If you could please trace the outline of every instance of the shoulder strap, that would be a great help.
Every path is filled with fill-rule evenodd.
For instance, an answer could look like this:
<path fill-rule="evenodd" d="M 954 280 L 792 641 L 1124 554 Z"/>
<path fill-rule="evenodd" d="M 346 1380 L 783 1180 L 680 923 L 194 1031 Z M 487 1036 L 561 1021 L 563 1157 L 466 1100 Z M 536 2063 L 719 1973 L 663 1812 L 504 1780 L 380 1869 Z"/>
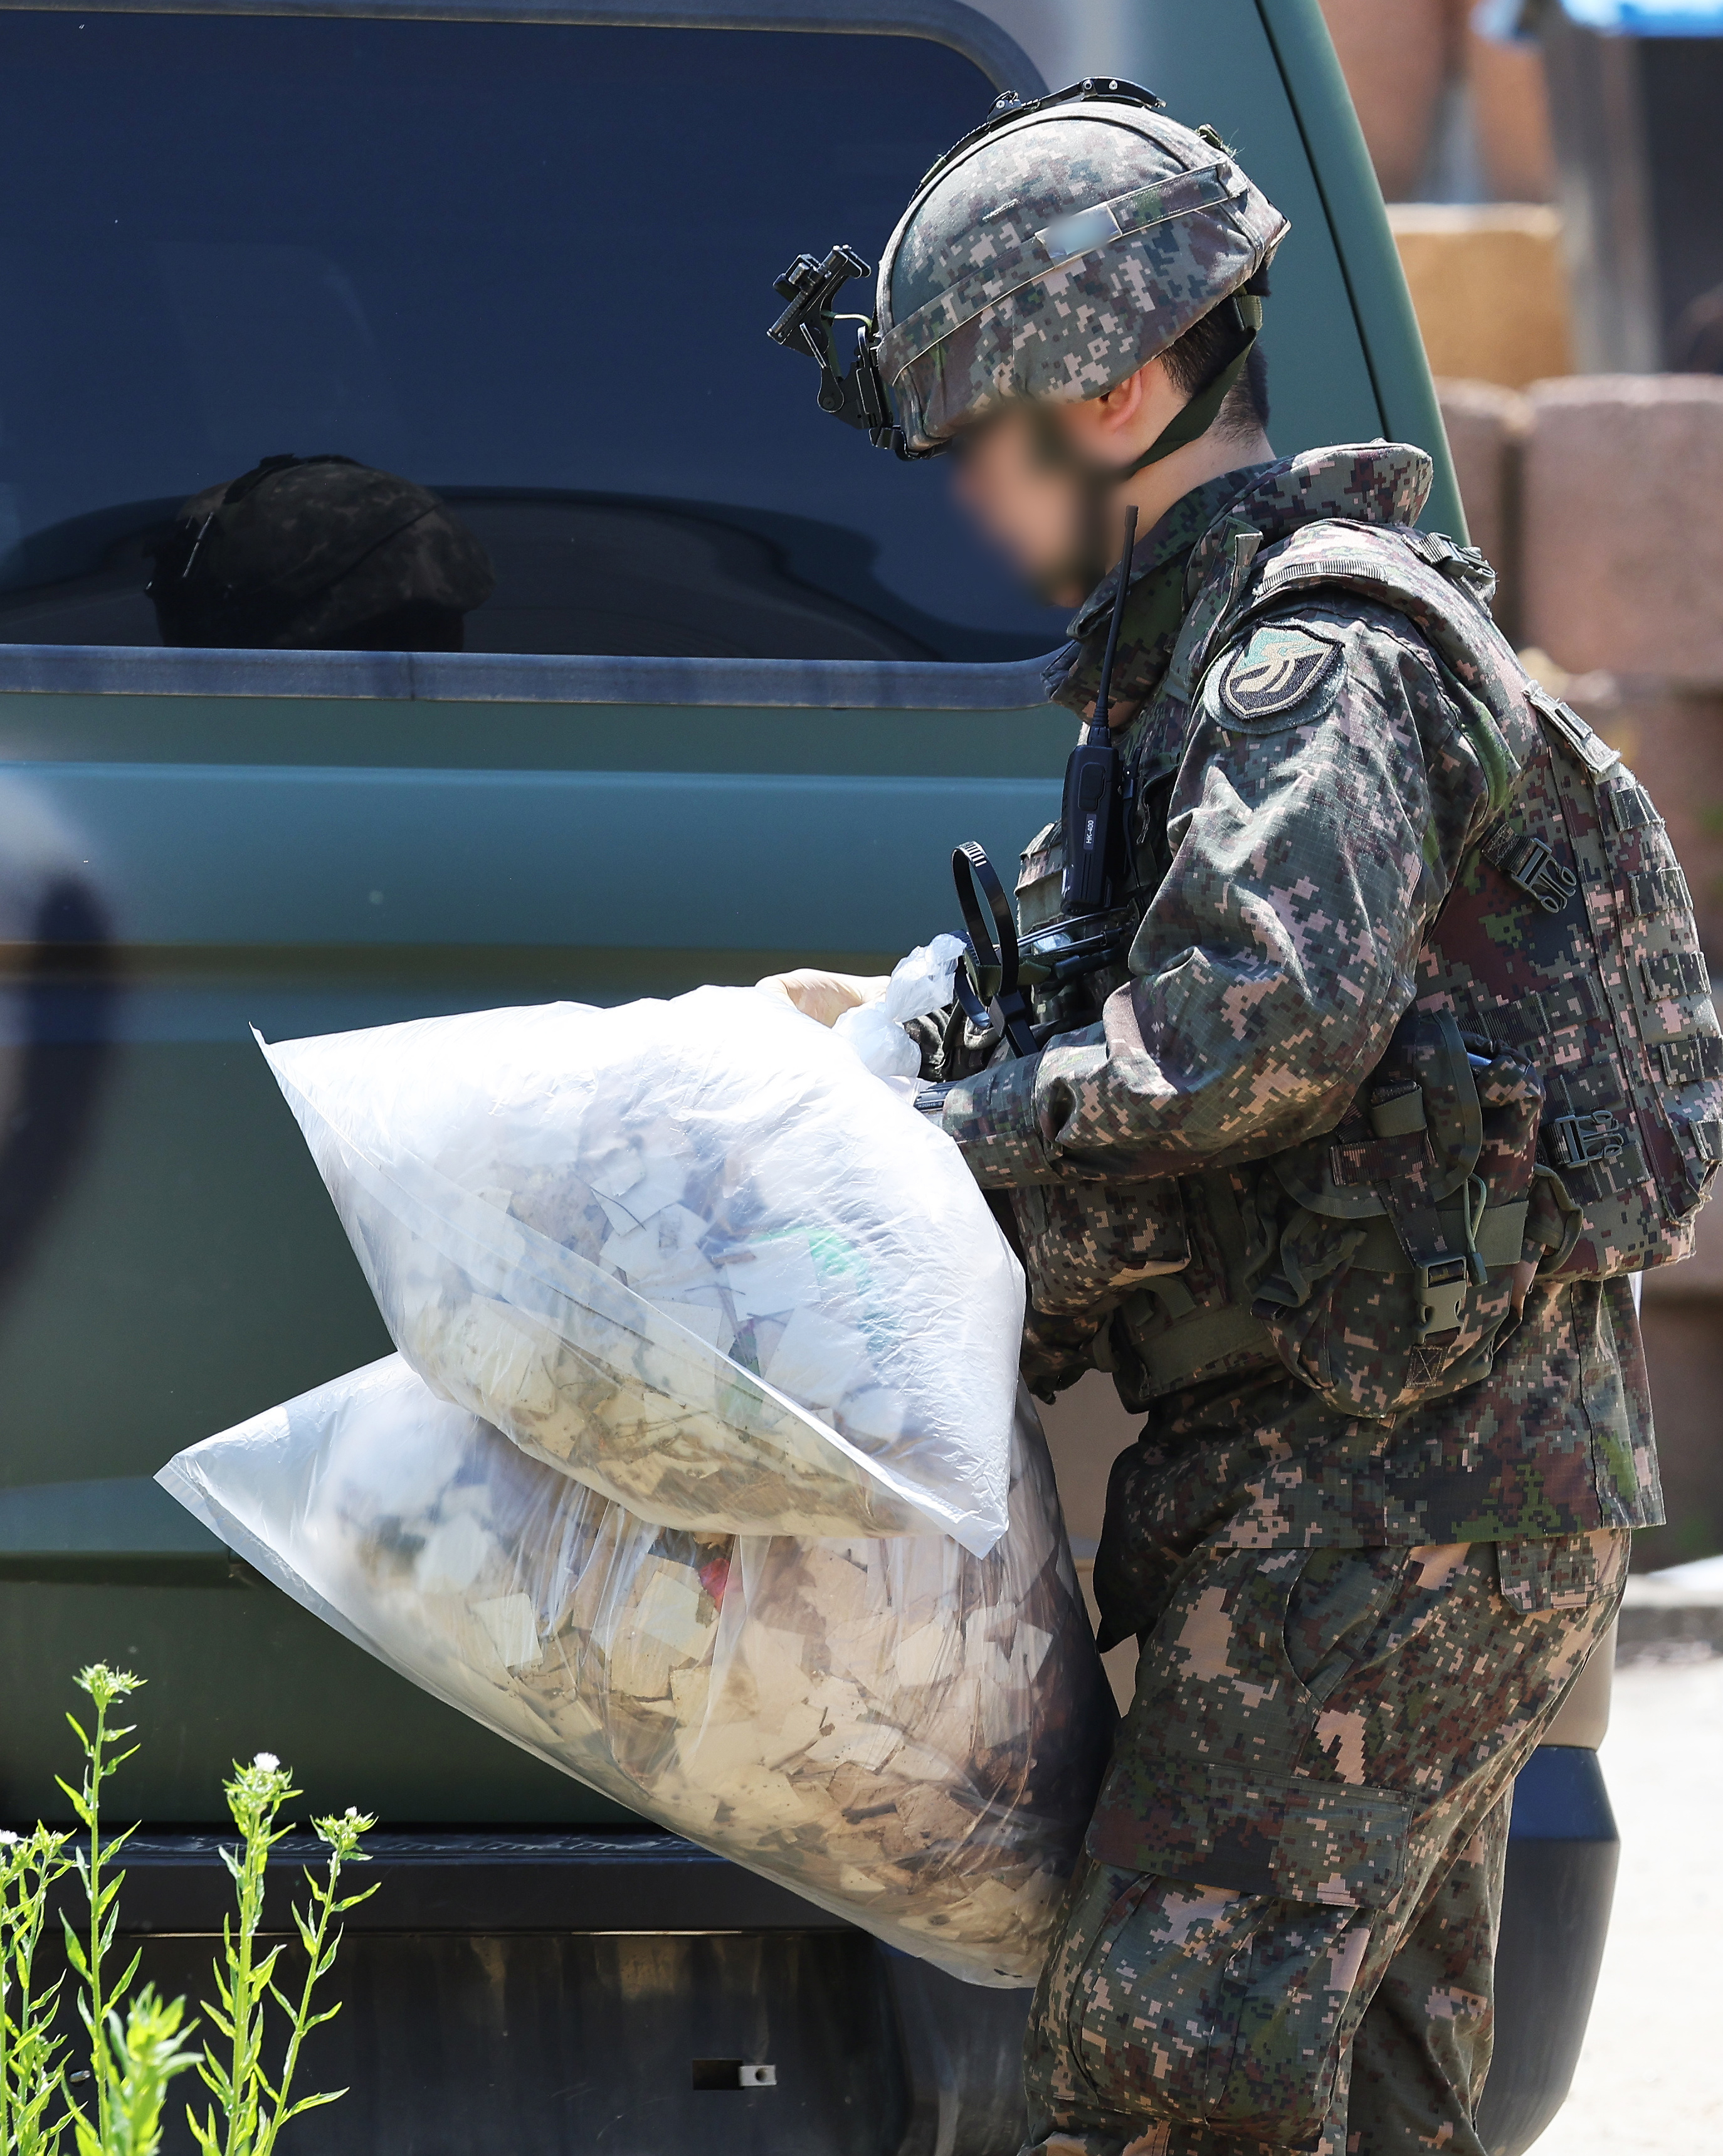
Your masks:
<path fill-rule="evenodd" d="M 1488 776 L 1493 822 L 1510 807 L 1521 777 L 1539 752 L 1541 722 L 1566 732 L 1570 726 L 1587 737 L 1585 757 L 1613 755 L 1583 722 L 1538 688 L 1489 613 L 1487 602 L 1495 588 L 1494 573 L 1478 551 L 1406 526 L 1375 526 L 1336 518 L 1312 521 L 1276 545 L 1252 547 L 1242 534 L 1228 542 L 1225 569 L 1208 580 L 1193 604 L 1169 670 L 1169 684 L 1192 703 L 1203 676 L 1264 616 L 1299 598 L 1342 593 L 1400 613 L 1425 638 L 1443 670 L 1469 737 Z"/>
<path fill-rule="evenodd" d="M 1286 540 L 1247 553 L 1248 574 L 1217 577 L 1194 604 L 1174 665 L 1182 662 L 1192 685 L 1257 619 L 1293 600 L 1322 592 L 1349 593 L 1403 615 L 1424 635 L 1467 690 L 1488 708 L 1499 727 L 1513 727 L 1523 707 L 1529 677 L 1487 609 L 1495 576 L 1477 551 L 1405 526 L 1374 526 L 1326 518 L 1302 526 Z M 1522 762 L 1536 743 L 1534 725 L 1515 762 Z"/>

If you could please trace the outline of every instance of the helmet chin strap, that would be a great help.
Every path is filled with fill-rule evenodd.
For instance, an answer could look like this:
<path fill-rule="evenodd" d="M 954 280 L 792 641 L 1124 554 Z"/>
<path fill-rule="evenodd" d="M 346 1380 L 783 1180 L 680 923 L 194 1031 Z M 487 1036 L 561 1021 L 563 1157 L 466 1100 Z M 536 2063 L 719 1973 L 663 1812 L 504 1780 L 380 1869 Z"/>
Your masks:
<path fill-rule="evenodd" d="M 1241 290 L 1229 302 L 1237 326 L 1234 350 L 1210 382 L 1187 402 L 1140 455 L 1123 466 L 1102 465 L 1083 456 L 1056 420 L 1048 402 L 1036 400 L 1029 406 L 1038 453 L 1048 464 L 1073 473 L 1079 487 L 1079 534 L 1074 554 L 1038 578 L 1039 597 L 1056 603 L 1056 593 L 1075 583 L 1085 595 L 1095 589 L 1111 567 L 1108 513 L 1115 490 L 1138 473 L 1201 438 L 1213 425 L 1228 394 L 1244 376 L 1262 325 L 1263 310 L 1259 296 Z"/>

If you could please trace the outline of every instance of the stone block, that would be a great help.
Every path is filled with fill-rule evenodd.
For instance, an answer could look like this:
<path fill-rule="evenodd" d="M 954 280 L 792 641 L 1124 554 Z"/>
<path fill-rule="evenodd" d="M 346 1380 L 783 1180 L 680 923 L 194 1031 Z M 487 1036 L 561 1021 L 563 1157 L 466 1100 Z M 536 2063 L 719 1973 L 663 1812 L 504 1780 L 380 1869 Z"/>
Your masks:
<path fill-rule="evenodd" d="M 1545 203 L 1551 199 L 1556 191 L 1556 171 L 1547 89 L 1541 47 L 1531 38 L 1505 39 L 1486 36 L 1471 28 L 1466 40 L 1465 71 L 1471 94 L 1479 151 L 1490 193 L 1500 202 Z"/>
<path fill-rule="evenodd" d="M 1390 206 L 1389 218 L 1433 371 L 1438 376 L 1482 380 L 1515 388 L 1568 371 L 1572 353 L 1567 279 L 1559 214 L 1547 205 L 1518 203 L 1454 204 L 1397 203 Z"/>
<path fill-rule="evenodd" d="M 1392 203 L 1415 198 L 1427 182 L 1437 139 L 1454 119 L 1444 109 L 1444 92 L 1467 91 L 1481 177 L 1490 196 L 1499 202 L 1545 203 L 1553 198 L 1556 177 L 1547 90 L 1541 49 L 1533 39 L 1482 35 L 1470 23 L 1474 0 L 1321 0 L 1322 8 L 1385 198 Z"/>
<path fill-rule="evenodd" d="M 1539 383 L 1531 394 L 1531 424 L 1523 455 L 1521 547 L 1526 638 L 1573 674 L 1600 670 L 1697 685 L 1723 686 L 1723 377 L 1700 376 L 1595 376 Z"/>
<path fill-rule="evenodd" d="M 1472 542 L 1487 556 L 1499 577 L 1495 616 L 1510 639 L 1517 639 L 1519 613 L 1518 531 L 1519 456 L 1530 413 L 1524 397 L 1491 382 L 1438 378 L 1437 391 Z"/>
<path fill-rule="evenodd" d="M 1720 1399 L 1723 1399 L 1723 1333 L 1717 1302 L 1698 1296 L 1665 1300 L 1650 1288 L 1655 1275 L 1648 1275 L 1643 1326 L 1668 1525 L 1635 1533 L 1634 1570 L 1661 1568 L 1723 1548 L 1723 1444 L 1719 1443 Z M 1684 1268 L 1664 1269 L 1673 1284 Z"/>
<path fill-rule="evenodd" d="M 1457 60 L 1453 0 L 1321 0 L 1321 5 L 1383 193 L 1390 202 L 1415 193 L 1428 157 L 1444 86 Z"/>

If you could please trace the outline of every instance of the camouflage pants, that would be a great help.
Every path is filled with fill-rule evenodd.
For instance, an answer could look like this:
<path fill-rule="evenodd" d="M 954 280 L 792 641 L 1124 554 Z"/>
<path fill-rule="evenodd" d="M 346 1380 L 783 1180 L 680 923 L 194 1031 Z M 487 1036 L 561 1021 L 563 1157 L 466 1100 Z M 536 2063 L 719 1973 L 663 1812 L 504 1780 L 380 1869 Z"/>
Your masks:
<path fill-rule="evenodd" d="M 1493 1963 L 1511 1780 L 1613 1617 L 1627 1574 L 1627 1530 L 1538 1540 L 1401 1548 L 1258 1551 L 1205 1545 L 1184 1565 L 1140 1659 L 1138 1681 L 1031 2016 L 1024 2062 L 1032 2149 L 1039 2156 L 1254 2156 L 1295 2148 L 1331 2156 L 1395 2156 L 1420 2149 L 1483 2156 L 1472 2123 L 1490 2057 Z"/>

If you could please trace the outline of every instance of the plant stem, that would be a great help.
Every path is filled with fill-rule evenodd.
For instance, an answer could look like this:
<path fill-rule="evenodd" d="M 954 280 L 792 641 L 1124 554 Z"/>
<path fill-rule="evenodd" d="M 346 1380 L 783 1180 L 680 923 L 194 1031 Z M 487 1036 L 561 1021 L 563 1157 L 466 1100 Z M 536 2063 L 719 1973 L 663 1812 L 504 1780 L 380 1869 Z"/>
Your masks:
<path fill-rule="evenodd" d="M 291 2030 L 280 2078 L 268 2118 L 264 2122 L 254 2156 L 272 2156 L 279 2132 L 299 2112 L 335 2100 L 335 2094 L 321 2094 L 292 2103 L 288 2100 L 304 2039 L 310 2030 L 332 2019 L 339 2010 L 338 2005 L 314 2015 L 311 2010 L 316 1984 L 334 1964 L 342 1934 L 338 1928 L 331 1939 L 331 1923 L 377 1891 L 374 1886 L 357 1894 L 341 1898 L 336 1892 L 344 1861 L 368 1861 L 360 1840 L 376 1822 L 350 1808 L 343 1817 L 315 1820 L 315 1830 L 330 1846 L 326 1880 L 320 1881 L 307 1869 L 305 1876 L 317 1915 L 315 1925 L 296 1905 L 294 1912 L 296 1928 L 309 1960 L 298 2004 L 290 2003 L 277 1989 L 274 1994 L 291 2020 Z"/>
<path fill-rule="evenodd" d="M 109 2051 L 115 2065 L 115 2081 L 110 2094 L 111 2127 L 99 2142 L 86 2120 L 77 2121 L 78 2156 L 157 2156 L 161 2140 L 161 2119 L 171 2079 L 196 2065 L 196 2056 L 186 2052 L 191 2030 L 181 2029 L 185 2000 L 162 2003 L 151 1986 L 146 1986 L 129 2002 L 123 2025 L 117 2010 L 110 2015 Z"/>
<path fill-rule="evenodd" d="M 30 2020 L 25 1973 L 33 1961 L 33 1941 L 28 1938 L 28 1899 L 22 1846 L 14 1835 L 0 1857 L 0 2156 L 13 2156 L 18 2140 L 13 2086 L 19 2070 L 12 2041 L 14 2023 L 10 2006 L 11 1972 L 16 1962 L 20 1972 L 21 1993 L 16 2022 L 18 2046 L 24 2044 Z"/>
<path fill-rule="evenodd" d="M 91 1794 L 87 1884 L 90 1930 L 88 1993 L 89 2020 L 92 2046 L 92 2070 L 98 2112 L 98 2133 L 105 2148 L 110 2137 L 106 2017 L 109 2009 L 103 1994 L 102 1978 L 104 1957 L 100 1922 L 101 1854 L 100 1794 L 105 1735 L 106 1700 L 97 1699 L 95 1732 L 86 1778 Z"/>
<path fill-rule="evenodd" d="M 75 1791 L 63 1779 L 56 1778 L 89 1834 L 89 1851 L 79 1853 L 77 1862 L 85 1885 L 89 1915 L 89 1943 L 81 1950 L 66 1919 L 68 1954 L 86 1990 L 79 2006 L 90 2035 L 98 2143 L 104 2151 L 109 2145 L 115 2071 L 109 2026 L 114 1996 L 128 1986 L 138 1964 L 136 1955 L 110 1994 L 104 1983 L 105 1958 L 117 1927 L 115 1901 L 126 1875 L 118 1873 L 110 1883 L 104 1883 L 105 1851 L 100 1827 L 101 1787 L 136 1751 L 136 1746 L 110 1758 L 109 1745 L 132 1733 L 131 1727 L 109 1727 L 108 1709 L 143 1681 L 131 1674 L 97 1663 L 79 1672 L 75 1681 L 89 1695 L 96 1710 L 94 1735 L 87 1735 L 74 1717 L 67 1717 L 85 1751 L 86 1764 L 82 1788 Z M 68 2102 L 82 2141 L 87 2123 L 68 2092 Z M 131 1836 L 130 1828 L 113 1840 L 110 1850 L 116 1852 Z"/>
<path fill-rule="evenodd" d="M 13 1911 L 13 1894 L 16 1890 L 21 1911 L 24 1895 L 22 1860 L 16 1854 L 16 1839 L 0 1856 L 5 1859 L 0 1865 L 0 2156 L 12 2156 L 16 2146 L 12 2083 L 15 2068 L 8 2039 L 12 2025 L 8 1999 L 10 1972 L 21 1925 Z M 28 2020 L 27 2011 L 21 2005 L 18 2018 L 20 2027 Z"/>
<path fill-rule="evenodd" d="M 238 1856 L 224 1848 L 222 1854 L 238 1889 L 237 1928 L 232 1917 L 224 1923 L 223 1962 L 213 1971 L 220 2005 L 205 2005 L 214 2026 L 229 2040 L 229 2060 L 224 2069 L 206 2051 L 199 2066 L 201 2077 L 217 2098 L 225 2131 L 218 2132 L 213 2109 L 201 2124 L 192 2117 L 192 2128 L 203 2156 L 254 2156 L 263 2098 L 270 2092 L 262 2062 L 264 2003 L 272 1990 L 274 1970 L 282 1948 L 278 1945 L 259 1954 L 257 1943 L 263 1910 L 266 1868 L 274 1845 L 289 1829 L 275 1825 L 282 1804 L 295 1794 L 290 1773 L 266 1752 L 236 1771 L 223 1789 L 242 1840 Z"/>
<path fill-rule="evenodd" d="M 33 1963 L 45 1917 L 48 1892 L 73 1866 L 64 1853 L 68 1836 L 38 1825 L 28 1838 L 0 1832 L 0 2156 L 51 2156 L 64 2130 L 64 2120 L 45 2130 L 41 2121 L 55 2088 L 54 2061 L 62 2042 L 52 2034 L 58 2008 L 58 1983 L 38 1998 L 34 1989 Z"/>

